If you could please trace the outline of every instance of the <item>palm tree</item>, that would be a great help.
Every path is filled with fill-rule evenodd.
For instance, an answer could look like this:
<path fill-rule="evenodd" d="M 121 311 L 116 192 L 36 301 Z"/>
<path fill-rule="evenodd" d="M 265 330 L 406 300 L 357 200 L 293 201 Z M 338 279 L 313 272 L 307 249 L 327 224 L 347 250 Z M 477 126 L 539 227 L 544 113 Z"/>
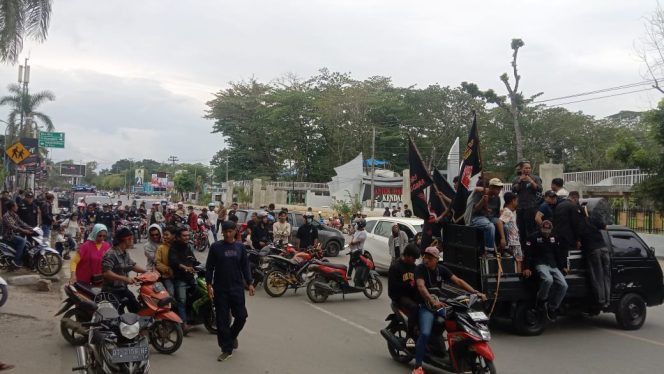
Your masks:
<path fill-rule="evenodd" d="M 36 110 L 40 105 L 47 101 L 51 101 L 55 100 L 55 95 L 50 91 L 43 91 L 35 93 L 25 93 L 20 85 L 16 84 L 9 84 L 8 89 L 10 95 L 0 98 L 0 105 L 9 105 L 11 108 L 7 121 L 8 125 L 7 134 L 9 139 L 15 139 L 18 135 L 25 136 L 36 136 L 40 124 L 43 125 L 44 130 L 49 131 L 54 131 L 54 126 L 50 117 Z M 26 116 L 22 124 L 16 120 L 22 118 L 22 114 Z M 34 128 L 31 126 L 34 121 Z"/>
<path fill-rule="evenodd" d="M 0 0 L 0 62 L 6 62 L 15 63 L 23 48 L 23 41 L 25 35 L 42 43 L 46 38 L 50 21 L 51 9 L 52 0 Z"/>

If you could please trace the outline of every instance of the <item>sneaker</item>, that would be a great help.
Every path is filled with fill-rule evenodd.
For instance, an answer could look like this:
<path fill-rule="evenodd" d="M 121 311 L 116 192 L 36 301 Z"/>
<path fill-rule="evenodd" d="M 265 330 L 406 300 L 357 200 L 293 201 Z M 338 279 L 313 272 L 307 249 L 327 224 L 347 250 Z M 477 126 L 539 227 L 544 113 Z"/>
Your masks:
<path fill-rule="evenodd" d="M 229 353 L 223 352 L 218 356 L 217 361 L 222 362 L 227 360 L 232 357 L 232 353 Z"/>
<path fill-rule="evenodd" d="M 557 316 L 557 311 L 549 306 L 550 305 L 546 304 L 546 312 L 545 314 L 547 319 L 552 322 L 555 321 L 555 320 Z"/>
<path fill-rule="evenodd" d="M 238 340 L 236 337 L 233 342 L 233 347 L 234 349 L 238 349 L 239 343 L 238 344 Z"/>
<path fill-rule="evenodd" d="M 411 374 L 424 374 L 423 366 L 422 368 L 421 366 L 419 367 L 414 369 Z"/>
<path fill-rule="evenodd" d="M 416 347 L 416 343 L 413 338 L 408 338 L 406 342 L 406 347 L 409 348 L 414 348 Z"/>

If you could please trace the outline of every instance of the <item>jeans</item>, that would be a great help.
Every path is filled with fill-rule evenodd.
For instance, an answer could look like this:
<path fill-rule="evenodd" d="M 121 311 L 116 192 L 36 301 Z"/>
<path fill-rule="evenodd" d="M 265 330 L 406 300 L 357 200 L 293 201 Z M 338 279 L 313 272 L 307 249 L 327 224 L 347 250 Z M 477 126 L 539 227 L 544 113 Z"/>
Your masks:
<path fill-rule="evenodd" d="M 25 251 L 26 241 L 26 239 L 21 236 L 15 235 L 12 240 L 16 254 L 15 252 L 14 264 L 17 266 L 23 266 L 23 259 Z"/>
<path fill-rule="evenodd" d="M 605 247 L 590 250 L 587 256 L 589 277 L 591 285 L 598 303 L 604 305 L 610 302 L 611 282 L 611 277 L 610 258 L 608 249 Z"/>
<path fill-rule="evenodd" d="M 422 304 L 419 308 L 419 314 L 418 312 L 420 334 L 416 343 L 416 360 L 415 367 L 421 367 L 426 353 L 427 346 L 432 330 L 435 317 L 434 313 L 425 307 Z"/>
<path fill-rule="evenodd" d="M 137 313 L 140 308 L 140 305 L 133 293 L 126 287 L 120 288 L 111 288 L 103 289 L 103 291 L 113 294 L 118 300 L 120 304 L 118 307 L 118 311 L 122 312 L 122 310 L 126 308 L 127 311 L 133 313 Z"/>
<path fill-rule="evenodd" d="M 217 234 L 218 230 L 218 226 L 212 225 L 209 228 L 212 232 L 214 242 L 218 241 Z"/>
<path fill-rule="evenodd" d="M 218 345 L 220 346 L 222 352 L 228 353 L 232 353 L 233 349 L 233 342 L 239 335 L 246 322 L 248 315 L 245 304 L 244 289 L 221 291 L 215 291 L 214 298 L 216 313 Z M 232 326 L 230 323 L 231 313 L 234 320 Z"/>
<path fill-rule="evenodd" d="M 174 285 L 175 297 L 177 301 L 177 312 L 181 319 L 182 319 L 183 323 L 187 323 L 187 316 L 186 312 L 187 308 L 187 294 L 189 289 L 195 286 L 195 279 L 184 280 L 177 279 L 173 281 Z"/>
<path fill-rule="evenodd" d="M 171 297 L 175 297 L 175 286 L 172 279 L 166 279 L 162 278 L 161 281 L 164 286 Z"/>
<path fill-rule="evenodd" d="M 43 233 L 43 237 L 46 243 L 50 246 L 50 241 L 51 225 L 49 224 L 42 224 L 41 226 Z"/>
<path fill-rule="evenodd" d="M 495 231 L 496 229 L 494 224 L 488 217 L 484 216 L 476 216 L 471 219 L 470 227 L 476 227 L 482 230 L 484 237 L 484 244 L 487 252 L 495 252 Z"/>
<path fill-rule="evenodd" d="M 563 275 L 559 269 L 543 264 L 538 264 L 535 268 L 541 280 L 541 281 L 537 295 L 537 299 L 541 301 L 548 301 L 552 309 L 558 309 L 565 296 L 568 286 Z"/>

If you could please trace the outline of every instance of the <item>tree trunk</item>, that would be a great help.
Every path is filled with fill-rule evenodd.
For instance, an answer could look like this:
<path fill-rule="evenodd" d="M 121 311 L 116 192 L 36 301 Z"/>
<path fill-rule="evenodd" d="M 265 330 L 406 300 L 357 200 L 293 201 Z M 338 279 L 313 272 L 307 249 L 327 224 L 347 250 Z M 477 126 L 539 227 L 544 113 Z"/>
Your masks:
<path fill-rule="evenodd" d="M 516 105 L 513 105 L 512 110 L 513 123 L 515 132 L 516 154 L 517 158 L 517 162 L 520 162 L 524 160 L 523 153 L 523 144 L 521 131 L 520 127 L 519 118 L 518 108 L 516 108 Z"/>

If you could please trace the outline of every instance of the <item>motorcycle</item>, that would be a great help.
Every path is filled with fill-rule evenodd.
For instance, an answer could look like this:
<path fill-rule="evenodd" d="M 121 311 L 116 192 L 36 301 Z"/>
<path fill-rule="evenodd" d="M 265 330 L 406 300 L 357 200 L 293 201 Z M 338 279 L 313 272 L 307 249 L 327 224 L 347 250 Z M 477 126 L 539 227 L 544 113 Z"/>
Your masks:
<path fill-rule="evenodd" d="M 301 252 L 295 253 L 292 258 L 288 258 L 277 255 L 266 255 L 266 261 L 270 261 L 266 268 L 270 269 L 265 276 L 264 288 L 267 294 L 273 297 L 280 297 L 286 292 L 288 288 L 292 288 L 296 292 L 298 288 L 303 287 L 307 281 L 307 269 L 315 262 L 323 263 L 319 259 L 323 259 L 324 255 L 320 245 Z"/>
<path fill-rule="evenodd" d="M 204 324 L 205 328 L 212 334 L 217 334 L 216 316 L 214 306 L 209 297 L 207 287 L 207 283 L 205 278 L 206 270 L 205 266 L 199 265 L 194 267 L 196 274 L 196 287 L 191 288 L 188 292 L 187 297 L 187 324 L 192 325 Z"/>
<path fill-rule="evenodd" d="M 464 295 L 451 299 L 439 298 L 446 304 L 444 317 L 437 315 L 424 362 L 447 371 L 457 372 L 486 373 L 496 374 L 494 362 L 495 356 L 488 343 L 491 338 L 488 326 L 489 319 L 483 311 L 472 311 L 472 306 L 480 299 L 475 295 Z M 418 340 L 416 336 L 408 336 L 407 316 L 392 303 L 391 307 L 393 312 L 385 319 L 389 322 L 388 326 L 380 331 L 387 343 L 388 351 L 394 360 L 403 364 L 410 362 L 415 356 L 415 347 L 408 347 L 407 343 L 408 339 Z M 440 289 L 430 289 L 431 295 L 441 295 Z M 443 337 L 443 332 L 446 332 L 446 343 Z"/>
<path fill-rule="evenodd" d="M 141 229 L 142 221 L 140 217 L 131 217 L 127 222 L 127 227 L 129 227 L 133 234 L 133 236 L 134 244 L 142 242 L 141 241 Z"/>
<path fill-rule="evenodd" d="M 8 298 L 8 286 L 6 281 L 0 276 L 0 307 L 2 307 L 6 302 Z"/>
<path fill-rule="evenodd" d="M 353 266 L 356 272 L 353 280 L 355 285 L 351 285 L 347 275 L 348 266 L 340 264 L 322 263 L 310 265 L 307 277 L 311 279 L 307 286 L 307 295 L 312 302 L 317 303 L 324 303 L 330 295 L 342 293 L 343 297 L 347 294 L 363 292 L 366 297 L 370 299 L 377 299 L 382 294 L 383 288 L 382 283 L 378 276 L 370 253 L 356 248 L 346 255 L 350 255 L 349 266 Z"/>
<path fill-rule="evenodd" d="M 109 302 L 104 302 L 97 305 L 93 303 L 90 307 L 95 309 L 92 321 L 82 324 L 88 329 L 87 336 L 87 344 L 76 348 L 76 366 L 71 370 L 81 373 L 148 373 L 150 368 L 148 339 L 146 335 L 152 324 L 152 317 L 140 317 L 132 312 L 119 315 L 113 304 Z"/>
<path fill-rule="evenodd" d="M 64 290 L 67 297 L 63 302 L 62 306 L 55 316 L 62 315 L 60 322 L 60 331 L 65 340 L 71 344 L 77 346 L 85 344 L 87 340 L 87 330 L 82 327 L 82 323 L 91 322 L 98 302 L 108 301 L 119 307 L 119 303 L 113 294 L 103 293 L 99 287 L 94 287 L 90 288 L 78 282 L 72 285 L 68 285 L 64 286 Z"/>
<path fill-rule="evenodd" d="M 197 251 L 202 252 L 209 248 L 210 244 L 208 232 L 208 228 L 205 224 L 203 220 L 199 218 L 198 221 L 198 230 L 194 232 L 192 236 L 193 246 Z"/>
<path fill-rule="evenodd" d="M 182 343 L 183 339 L 182 321 L 178 315 L 171 310 L 171 304 L 173 300 L 163 285 L 159 280 L 160 276 L 158 272 L 148 272 L 137 275 L 136 280 L 140 283 L 139 296 L 139 301 L 142 306 L 138 313 L 139 316 L 151 317 L 155 320 L 149 331 L 150 342 L 155 349 L 160 353 L 171 354 L 178 350 Z"/>
<path fill-rule="evenodd" d="M 41 228 L 35 227 L 32 234 L 27 237 L 25 251 L 26 263 L 28 267 L 35 269 L 41 274 L 45 276 L 52 276 L 58 273 L 62 267 L 62 259 L 59 253 L 48 245 L 43 236 L 43 232 Z M 15 249 L 3 241 L 0 244 L 0 269 L 5 270 L 15 269 L 12 263 L 16 255 Z"/>

